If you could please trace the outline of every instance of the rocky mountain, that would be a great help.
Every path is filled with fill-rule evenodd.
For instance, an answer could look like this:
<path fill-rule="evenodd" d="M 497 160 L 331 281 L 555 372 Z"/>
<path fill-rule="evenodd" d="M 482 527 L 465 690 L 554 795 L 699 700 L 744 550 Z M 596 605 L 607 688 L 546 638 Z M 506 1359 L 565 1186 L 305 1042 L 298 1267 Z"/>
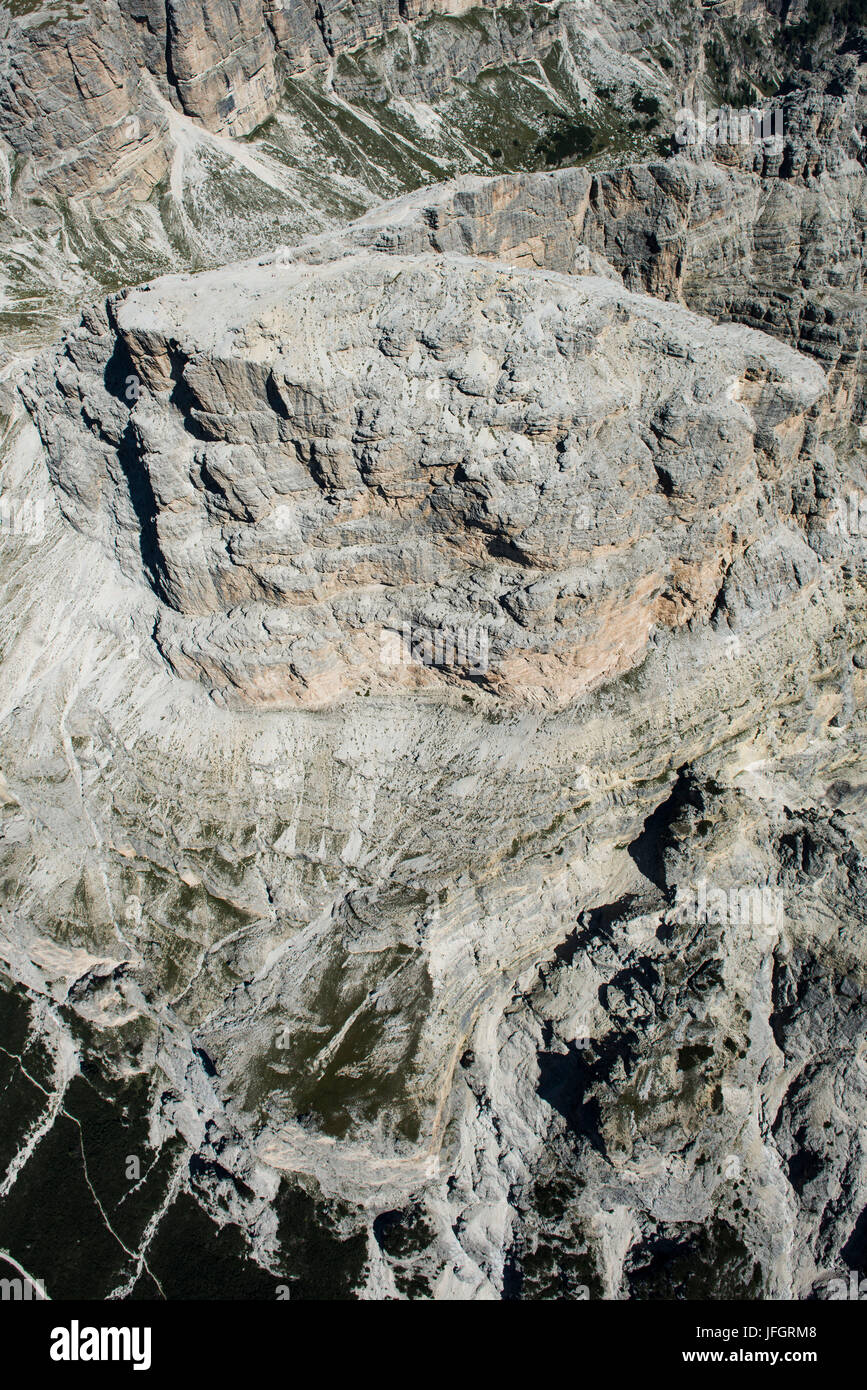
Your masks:
<path fill-rule="evenodd" d="M 867 669 L 862 20 L 856 6 L 584 4 L 349 3 L 11 3 L 0 57 L 5 343 L 0 520 L 0 965 L 3 969 L 1 1246 L 58 1298 L 804 1299 L 834 1297 L 834 1281 L 867 1270 L 865 673 Z M 742 109 L 725 138 L 679 138 L 685 112 L 725 103 Z M 763 132 L 749 111 L 771 104 L 778 119 Z"/>

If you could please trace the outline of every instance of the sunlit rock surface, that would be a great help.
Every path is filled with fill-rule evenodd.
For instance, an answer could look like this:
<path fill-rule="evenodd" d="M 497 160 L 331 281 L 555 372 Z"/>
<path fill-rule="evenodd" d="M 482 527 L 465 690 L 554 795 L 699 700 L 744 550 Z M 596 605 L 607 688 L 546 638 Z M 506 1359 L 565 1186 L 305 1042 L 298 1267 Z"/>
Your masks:
<path fill-rule="evenodd" d="M 625 20 L 572 4 L 420 15 L 420 7 L 355 4 L 217 7 L 205 39 L 196 6 L 125 7 L 46 21 L 46 6 L 4 19 L 2 236 L 13 253 L 0 328 L 41 352 L 5 364 L 0 392 L 0 1002 L 0 1244 L 56 1298 L 806 1299 L 865 1264 L 865 734 L 867 482 L 863 444 L 863 177 L 854 53 L 821 50 L 801 88 L 782 93 L 783 140 L 747 150 L 655 149 L 651 99 L 670 115 L 686 67 L 695 94 L 712 82 L 700 37 L 644 4 Z M 749 47 L 730 42 L 730 81 L 797 66 L 790 50 Z M 517 115 L 513 135 L 484 124 L 485 92 Z M 561 123 L 531 104 L 529 90 L 569 101 Z M 593 167 L 545 169 L 582 154 Z"/>
<path fill-rule="evenodd" d="M 813 494 L 826 385 L 820 369 L 773 341 L 737 326 L 716 327 L 679 308 L 628 294 L 608 280 L 516 271 L 452 257 L 397 257 L 367 252 L 327 264 L 233 266 L 197 279 L 178 277 L 121 297 L 70 337 L 48 383 L 38 372 L 30 389 L 63 509 L 80 531 L 97 537 L 130 575 L 145 575 L 164 603 L 154 636 L 177 673 L 200 676 L 209 689 L 254 703 L 322 706 L 359 689 L 467 680 L 513 703 L 561 705 L 643 660 L 651 630 L 709 621 L 723 600 L 726 573 L 742 556 L 765 553 L 787 590 L 811 584 L 817 566 L 801 526 L 789 524 L 795 498 Z M 389 636 L 407 628 L 465 633 L 465 656 L 418 664 L 390 657 Z"/>

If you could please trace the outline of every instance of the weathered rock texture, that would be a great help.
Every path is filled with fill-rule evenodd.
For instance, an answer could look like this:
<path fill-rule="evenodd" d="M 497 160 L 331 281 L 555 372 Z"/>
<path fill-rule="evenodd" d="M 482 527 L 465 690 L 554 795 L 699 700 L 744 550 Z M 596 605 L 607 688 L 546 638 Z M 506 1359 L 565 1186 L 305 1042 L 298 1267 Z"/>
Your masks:
<path fill-rule="evenodd" d="M 458 173 L 549 166 L 573 154 L 614 144 L 636 156 L 654 145 L 670 98 L 665 71 L 649 53 L 635 55 L 631 28 L 599 11 L 589 42 L 585 14 L 575 4 L 522 6 L 386 6 L 242 5 L 158 4 L 96 0 L 75 10 L 45 2 L 20 15 L 0 14 L 0 327 L 22 349 L 47 344 L 102 290 L 143 281 L 167 270 L 215 266 L 350 220 L 382 199 Z"/>
<path fill-rule="evenodd" d="M 141 74 L 130 51 L 116 6 L 96 0 L 82 19 L 44 27 L 19 27 L 14 20 L 6 37 L 0 74 L 0 132 L 16 155 L 36 161 L 42 184 L 70 196 L 107 192 L 115 183 L 146 197 L 167 167 L 163 145 L 164 123 L 151 108 Z"/>
<path fill-rule="evenodd" d="M 89 0 L 82 17 L 36 25 L 32 15 L 6 21 L 6 69 L 0 95 L 0 131 L 16 151 L 43 159 L 43 176 L 65 194 L 98 190 L 122 147 L 118 130 L 149 103 L 141 77 L 150 74 L 181 111 L 210 129 L 239 137 L 248 134 L 275 112 L 279 100 L 278 54 L 290 73 L 333 62 L 334 56 L 427 14 L 463 16 L 472 10 L 500 8 L 499 0 L 475 5 L 464 0 L 417 0 L 409 6 L 395 1 L 314 4 L 312 0 L 292 0 L 280 5 L 260 0 L 224 0 L 206 5 L 199 0 L 121 0 Z M 495 59 L 515 59 L 514 21 L 478 52 L 478 30 L 456 31 L 439 83 L 452 79 L 467 57 L 476 72 Z M 516 13 L 521 58 L 533 55 L 532 29 Z M 57 160 L 53 152 L 88 143 L 87 164 Z M 131 147 L 149 142 L 152 132 L 140 128 L 124 142 Z M 546 30 L 547 49 L 555 42 L 556 31 Z M 547 18 L 544 6 L 537 7 L 541 19 Z"/>
<path fill-rule="evenodd" d="M 605 226 L 593 236 L 607 242 L 630 287 L 684 297 L 694 307 L 787 335 L 853 380 L 842 338 L 859 269 L 863 219 L 852 180 L 860 167 L 860 78 L 853 43 L 826 44 L 812 60 L 799 51 L 797 7 L 782 22 L 772 8 L 751 5 L 661 13 L 647 0 L 632 4 L 434 5 L 288 3 L 211 6 L 94 0 L 74 19 L 47 4 L 17 17 L 0 19 L 0 242 L 5 321 L 28 346 L 47 343 L 99 289 L 141 282 L 164 270 L 221 264 L 347 221 L 383 198 L 457 174 L 548 168 L 578 159 L 606 160 L 593 196 Z M 683 99 L 765 103 L 788 63 L 800 68 L 796 91 L 773 99 L 785 107 L 784 138 L 776 148 L 704 151 L 696 169 L 660 177 L 645 163 L 650 156 L 672 167 L 676 108 Z M 780 287 L 785 274 L 800 288 L 792 298 Z"/>
<path fill-rule="evenodd" d="M 0 960 L 11 991 L 2 993 L 0 1241 L 59 1298 L 244 1296 L 407 1298 L 810 1298 L 867 1264 L 865 821 L 867 490 L 862 425 L 863 188 L 855 50 L 831 26 L 798 93 L 787 96 L 780 146 L 449 183 L 274 253 L 290 187 L 275 155 L 225 138 L 267 107 L 275 47 L 357 93 L 391 93 L 390 121 L 439 73 L 449 108 L 480 12 L 447 21 L 384 5 L 283 6 L 218 8 L 124 8 L 155 114 L 172 133 L 169 210 L 145 203 L 134 228 L 175 226 L 174 254 L 188 267 L 198 228 L 230 216 L 203 170 L 224 160 L 236 204 L 267 188 L 273 215 L 250 260 L 117 293 L 2 391 L 0 588 Z M 137 79 L 120 50 L 102 75 L 87 65 L 97 9 L 41 52 L 36 19 L 16 73 L 39 56 L 22 140 L 63 179 L 99 181 L 111 148 L 90 135 L 117 127 Z M 606 69 L 626 101 L 633 76 L 674 70 L 667 17 L 629 38 L 601 9 L 527 6 L 536 30 L 585 19 L 586 48 L 569 43 L 549 68 L 577 95 Z M 765 48 L 743 27 L 763 9 L 725 5 L 730 42 L 696 62 L 690 89 L 757 79 Z M 436 634 L 485 627 L 490 647 L 419 663 L 390 640 L 403 626 Z M 517 80 L 529 22 L 501 8 L 479 45 L 500 46 L 500 93 Z M 362 152 L 383 135 L 313 83 L 296 91 L 311 142 L 314 111 L 340 112 Z M 414 106 L 416 161 L 443 138 L 438 114 Z M 245 206 L 224 235 L 232 247 L 257 225 Z M 317 146 L 299 191 L 331 176 Z M 678 27 L 687 64 L 706 30 Z M 54 138 L 70 112 L 76 151 Z"/>
<path fill-rule="evenodd" d="M 666 1296 L 802 1296 L 842 1267 L 865 1198 L 860 1037 L 865 945 L 857 903 L 863 866 L 863 540 L 849 537 L 839 559 L 816 555 L 793 520 L 733 557 L 713 620 L 655 632 L 640 670 L 549 714 L 384 689 L 319 712 L 229 711 L 153 664 L 151 634 L 165 619 L 159 598 L 49 508 L 43 542 L 15 541 L 3 610 L 5 962 L 40 1004 L 40 1035 L 55 1060 L 48 1094 L 66 1095 L 78 1066 L 67 1032 L 110 1073 L 109 1094 L 139 1078 L 150 1113 L 149 1145 L 161 1150 L 150 1210 L 189 1187 L 219 1222 L 238 1223 L 272 1282 L 305 1279 L 282 1246 L 275 1195 L 279 1177 L 343 1201 L 342 1238 L 369 1231 L 367 1255 L 347 1278 L 370 1296 L 579 1296 L 627 1297 L 650 1287 Z M 142 1232 L 109 1269 L 112 1287 L 150 1289 L 150 1235 Z M 50 501 L 32 430 L 22 425 L 9 460 Z M 663 1237 L 681 1250 L 681 1269 L 668 1292 L 651 1252 Z M 171 1288 L 172 1262 L 156 1248 L 153 1269 Z M 720 914 L 713 892 L 734 890 L 737 907 Z M 696 904 L 705 879 L 712 915 Z M 765 914 L 762 889 L 783 905 Z"/>
<path fill-rule="evenodd" d="M 561 703 L 642 661 L 651 629 L 710 620 L 734 559 L 777 538 L 780 566 L 807 584 L 816 562 L 791 514 L 815 496 L 817 434 L 825 390 L 823 374 L 787 349 L 737 326 L 714 328 L 684 310 L 630 295 L 606 280 L 489 269 L 462 258 L 398 257 L 365 253 L 321 266 L 238 266 L 195 279 L 179 277 L 110 302 L 109 314 L 69 338 L 52 388 L 37 379 L 33 397 L 65 510 L 80 530 L 99 537 L 131 574 L 145 570 L 167 608 L 156 641 L 175 669 L 255 702 L 325 704 L 348 691 L 391 683 L 382 636 L 409 627 L 453 632 L 488 629 L 489 667 L 445 670 L 518 702 Z M 124 400 L 127 381 L 139 399 Z M 397 679 L 415 675 L 399 663 Z"/>
<path fill-rule="evenodd" d="M 406 254 L 431 249 L 577 273 L 618 273 L 627 288 L 678 301 L 717 320 L 735 320 L 779 337 L 820 360 L 845 413 L 863 414 L 865 240 L 867 213 L 863 157 L 854 99 L 799 95 L 781 100 L 784 136 L 760 149 L 684 150 L 672 158 L 599 173 L 571 167 L 551 175 L 527 173 L 497 179 L 464 179 L 419 193 L 403 201 L 399 219 L 389 209 L 377 210 L 329 242 L 326 238 L 294 253 L 312 260 L 340 253 L 345 242 Z"/>

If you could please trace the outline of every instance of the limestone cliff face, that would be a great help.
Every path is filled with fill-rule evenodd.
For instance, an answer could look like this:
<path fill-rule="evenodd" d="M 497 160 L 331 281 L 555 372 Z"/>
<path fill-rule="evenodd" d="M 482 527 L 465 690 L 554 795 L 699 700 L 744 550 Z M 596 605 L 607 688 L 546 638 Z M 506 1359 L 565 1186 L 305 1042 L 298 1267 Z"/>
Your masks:
<path fill-rule="evenodd" d="M 682 303 L 719 321 L 734 320 L 778 337 L 817 359 L 829 375 L 832 391 L 848 417 L 863 417 L 865 238 L 867 207 L 861 145 L 854 133 L 855 101 L 801 94 L 781 100 L 784 135 L 763 151 L 684 150 L 670 158 L 596 173 L 573 167 L 550 175 L 522 174 L 496 179 L 464 179 L 423 191 L 403 201 L 399 218 L 388 209 L 377 210 L 332 239 L 323 238 L 293 254 L 312 260 L 339 253 L 342 242 L 405 253 L 431 249 L 497 259 L 576 274 L 597 273 L 618 277 L 627 288 Z"/>
<path fill-rule="evenodd" d="M 275 62 L 279 54 L 289 71 L 303 70 L 379 36 L 395 26 L 431 13 L 461 15 L 478 6 L 463 0 L 415 0 L 410 6 L 396 0 L 332 0 L 321 6 L 310 0 L 223 0 L 205 5 L 199 0 L 89 0 L 83 16 L 38 26 L 31 15 L 5 21 L 6 70 L 0 93 L 0 130 L 16 150 L 44 160 L 43 175 L 65 194 L 97 190 L 113 172 L 116 158 L 135 152 L 136 160 L 153 170 L 159 165 L 147 160 L 151 131 L 147 116 L 148 92 L 141 79 L 140 64 L 184 112 L 211 130 L 243 137 L 275 111 L 280 91 Z M 52 157 L 84 143 L 91 147 L 77 161 Z"/>
<path fill-rule="evenodd" d="M 460 85 L 524 62 L 540 66 L 542 94 L 553 78 L 575 89 L 564 96 L 552 87 L 544 105 L 548 114 L 566 118 L 595 103 L 592 75 L 628 90 L 634 86 L 661 93 L 668 84 L 665 71 L 648 51 L 635 56 L 634 21 L 644 15 L 646 42 L 652 45 L 659 23 L 648 0 L 639 0 L 624 13 L 603 0 L 593 7 L 593 41 L 588 51 L 586 14 L 574 2 L 518 6 L 498 0 L 264 0 L 88 0 L 78 15 L 58 18 L 48 1 L 21 16 L 0 18 L 0 135 L 16 154 L 32 158 L 45 187 L 64 196 L 101 195 L 125 176 L 126 191 L 140 198 L 165 171 L 172 155 L 158 96 L 203 129 L 223 136 L 243 138 L 283 111 L 286 78 L 317 72 L 327 92 L 362 105 L 410 99 L 427 104 L 450 98 Z M 55 155 L 72 147 L 87 148 L 81 169 Z M 587 53 L 593 72 L 581 71 Z"/>
<path fill-rule="evenodd" d="M 827 387 L 821 370 L 766 337 L 735 326 L 715 328 L 688 312 L 628 294 L 609 280 L 510 270 L 453 257 L 405 257 L 367 252 L 318 265 L 239 265 L 198 278 L 176 277 L 117 299 L 68 340 L 52 385 L 35 382 L 33 398 L 66 514 L 139 575 L 144 571 L 167 607 L 156 640 L 177 671 L 201 674 L 209 688 L 255 702 L 324 705 L 348 692 L 406 681 L 467 681 L 513 701 L 559 705 L 643 660 L 652 627 L 708 622 L 734 559 L 775 537 L 796 589 L 815 568 L 805 533 Z M 419 672 L 382 663 L 383 636 L 407 628 L 485 633 L 486 659 L 442 660 Z"/>
<path fill-rule="evenodd" d="M 808 61 L 777 45 L 802 87 L 785 95 L 782 140 L 747 149 L 661 150 L 648 106 L 668 102 L 686 65 L 692 94 L 759 76 L 753 31 L 776 22 L 767 6 L 725 4 L 728 48 L 703 45 L 711 29 L 642 5 L 438 6 L 380 3 L 186 5 L 124 0 L 42 28 L 43 10 L 7 20 L 0 92 L 5 249 L 44 267 L 50 297 L 88 298 L 67 280 L 75 250 L 112 263 L 89 282 L 91 305 L 60 342 L 5 369 L 0 389 L 0 1088 L 15 1118 L 4 1130 L 0 1249 L 19 1249 L 55 1298 L 251 1296 L 473 1299 L 814 1298 L 865 1263 L 867 933 L 867 469 L 863 441 L 864 181 L 856 50 L 826 34 Z M 506 93 L 544 92 L 541 122 L 500 132 Z M 439 178 L 454 126 L 457 177 L 392 201 L 393 192 Z M 593 167 L 520 172 L 523 158 L 565 163 L 580 148 Z M 118 1176 L 128 1153 L 142 1159 L 134 1201 Z M 272 142 L 236 138 L 274 109 Z"/>
<path fill-rule="evenodd" d="M 277 93 L 273 44 L 260 0 L 221 0 L 216 4 L 167 3 L 166 8 L 166 76 L 183 111 L 211 128 L 243 136 L 263 122 L 274 109 Z"/>
<path fill-rule="evenodd" d="M 587 234 L 588 245 L 599 246 L 623 274 L 625 283 L 663 297 L 683 299 L 698 311 L 747 324 L 786 339 L 821 362 L 845 405 L 863 414 L 865 239 L 867 220 L 862 144 L 856 133 L 856 100 L 803 94 L 779 101 L 784 133 L 779 140 L 757 150 L 722 147 L 713 161 L 686 156 L 659 166 L 600 175 L 594 194 Z"/>
<path fill-rule="evenodd" d="M 4 468 L 46 502 L 46 536 L 30 551 L 19 541 L 0 618 L 12 644 L 0 671 L 8 759 L 2 856 L 15 901 L 0 939 L 6 970 L 49 1010 L 35 1026 L 68 1088 L 70 1017 L 116 1088 L 145 1077 L 151 1148 L 174 1157 L 167 1210 L 182 1190 L 244 1234 L 263 1280 L 295 1279 L 280 1206 L 316 1192 L 314 1231 L 332 1230 L 347 1287 L 368 1297 L 807 1297 L 854 1260 L 867 1179 L 861 1127 L 866 945 L 857 903 L 864 880 L 865 538 L 837 506 L 867 482 L 849 405 L 815 360 L 770 337 L 622 287 L 593 175 L 571 171 L 514 180 L 472 180 L 381 209 L 346 230 L 224 270 L 162 279 L 97 307 L 20 385 L 40 432 L 20 417 Z M 438 634 L 484 625 L 490 645 L 433 657 L 382 642 L 405 628 Z M 151 1267 L 120 1262 L 114 1287 L 141 1292 Z"/>
<path fill-rule="evenodd" d="M 839 366 L 835 388 L 848 373 L 846 319 L 855 308 L 840 291 L 855 289 L 860 264 L 861 212 L 857 204 L 859 79 L 851 48 L 801 77 L 810 90 L 785 99 L 784 141 L 778 150 L 711 151 L 674 161 L 675 112 L 686 91 L 714 103 L 735 82 L 748 85 L 759 55 L 779 77 L 780 19 L 762 9 L 736 14 L 660 12 L 649 1 L 504 5 L 264 5 L 155 4 L 150 0 L 100 0 L 60 19 L 48 4 L 0 22 L 0 194 L 0 285 L 22 348 L 47 344 L 103 289 L 143 281 L 169 269 L 220 265 L 349 221 L 385 198 L 457 175 L 543 170 L 587 158 L 597 176 L 584 242 L 618 268 L 627 284 L 771 331 Z M 785 267 L 807 292 L 824 284 L 820 312 L 774 288 Z M 710 62 L 727 24 L 728 67 Z M 843 283 L 823 283 L 831 254 Z M 803 244 L 821 227 L 818 254 Z M 669 169 L 657 187 L 653 167 Z"/>
<path fill-rule="evenodd" d="M 626 373 L 675 388 L 644 442 L 690 465 L 641 499 L 642 453 L 602 410 L 593 465 L 580 475 L 628 524 L 655 508 L 654 545 L 687 536 L 679 602 L 695 591 L 726 527 L 734 529 L 724 575 L 711 568 L 714 612 L 645 632 L 622 598 L 641 553 L 617 527 L 602 570 L 611 596 L 588 594 L 583 611 L 622 653 L 644 641 L 642 665 L 548 711 L 518 709 L 520 689 L 487 696 L 466 679 L 412 691 L 392 676 L 318 710 L 226 709 L 213 701 L 197 624 L 142 582 L 142 563 L 165 546 L 167 597 L 214 606 L 214 531 L 219 519 L 240 582 L 249 583 L 242 526 L 255 526 L 270 487 L 294 482 L 286 528 L 270 538 L 319 585 L 341 583 L 341 566 L 383 565 L 383 553 L 305 548 L 325 525 L 303 456 L 252 428 L 255 414 L 311 423 L 340 410 L 355 373 L 337 374 L 314 334 L 296 372 L 279 375 L 285 416 L 251 375 L 268 321 L 282 344 L 291 338 L 264 291 L 286 268 L 248 268 L 224 287 L 235 303 L 261 294 L 229 369 L 207 278 L 214 337 L 197 341 L 196 371 L 171 405 L 166 391 L 168 286 L 145 292 L 126 323 L 93 317 L 62 359 L 71 428 L 55 451 L 57 399 L 44 379 L 52 480 L 34 428 L 18 416 L 3 475 L 45 507 L 42 538 L 2 537 L 3 866 L 6 884 L 0 950 L 6 973 L 27 988 L 55 1092 L 75 1111 L 78 1055 L 105 1074 L 106 1092 L 147 1113 L 148 1209 L 172 1214 L 183 1192 L 244 1234 L 266 1288 L 307 1278 L 279 1212 L 315 1191 L 328 1207 L 311 1224 L 332 1232 L 345 1289 L 380 1297 L 591 1297 L 803 1297 L 844 1267 L 867 1191 L 862 1131 L 865 940 L 858 904 L 864 877 L 865 542 L 858 530 L 835 537 L 822 516 L 835 490 L 865 485 L 856 458 L 822 452 L 811 483 L 788 456 L 779 475 L 752 433 L 761 402 L 765 443 L 800 436 L 799 415 L 822 387 L 816 366 L 742 329 L 740 344 L 679 310 L 587 281 L 585 290 L 548 273 L 438 261 L 407 264 L 382 256 L 388 276 L 350 260 L 352 294 L 405 310 L 390 327 L 388 365 L 405 373 L 398 335 L 413 323 L 399 280 L 424 312 L 423 286 L 435 275 L 467 312 L 480 296 L 490 315 L 473 329 L 479 353 L 489 351 L 507 311 L 563 302 L 550 319 L 551 359 L 528 358 L 549 390 L 593 308 L 608 409 Z M 398 592 L 424 580 L 412 471 L 381 453 L 377 503 L 346 454 L 322 448 L 320 478 L 340 527 L 402 509 L 405 526 L 386 532 Z M 116 448 L 99 372 L 121 327 L 153 374 L 142 395 L 144 455 Z M 449 514 L 462 498 L 446 481 L 444 514 L 454 592 L 473 595 L 493 572 L 503 596 L 525 562 L 472 549 Z M 133 1256 L 105 1266 L 98 1292 L 174 1286 L 144 1230 Z M 273 586 L 252 643 L 233 646 L 234 671 L 249 680 L 274 642 L 286 643 L 286 595 Z M 238 443 L 185 437 L 172 414 L 207 401 L 246 436 Z M 685 441 L 714 421 L 721 465 L 716 486 Z M 345 314 L 343 356 L 370 374 L 369 337 Z M 404 444 L 427 415 L 389 392 L 405 428 L 366 436 Z M 294 311 L 316 325 L 316 278 L 295 280 Z M 714 351 L 704 400 L 683 390 L 702 354 Z M 568 623 L 574 596 L 553 553 L 547 563 Z M 190 451 L 213 447 L 209 506 Z M 453 434 L 432 431 L 421 467 L 437 467 Z M 660 1240 L 678 1253 L 669 1289 L 653 1257 Z M 159 494 L 159 537 L 143 504 L 145 468 Z M 521 613 L 521 637 L 551 629 L 529 600 Z M 247 392 L 249 410 L 217 408 L 216 391 Z M 570 474 L 555 514 L 570 517 L 579 479 Z M 377 590 L 366 574 L 350 592 L 363 611 Z M 430 352 L 463 364 L 463 346 L 437 339 Z M 185 656 L 193 682 L 166 670 L 153 637 L 177 667 Z M 530 480 L 524 494 L 538 515 L 546 494 Z M 688 322 L 697 362 L 680 355 Z M 141 558 L 131 554 L 137 505 Z M 605 336 L 620 344 L 617 372 Z"/>
<path fill-rule="evenodd" d="M 163 145 L 164 123 L 152 109 L 115 3 L 96 0 L 81 19 L 40 27 L 7 19 L 0 61 L 0 133 L 17 156 L 33 159 L 45 184 L 70 196 L 109 192 L 117 183 L 145 198 L 167 168 Z"/>

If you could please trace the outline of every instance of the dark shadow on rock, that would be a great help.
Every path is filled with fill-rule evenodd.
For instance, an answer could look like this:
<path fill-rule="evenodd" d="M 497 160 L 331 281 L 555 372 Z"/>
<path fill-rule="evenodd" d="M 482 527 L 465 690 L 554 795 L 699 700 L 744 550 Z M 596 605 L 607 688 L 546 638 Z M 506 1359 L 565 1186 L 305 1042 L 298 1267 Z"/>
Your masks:
<path fill-rule="evenodd" d="M 688 806 L 703 810 L 701 794 L 688 772 L 680 769 L 670 795 L 645 820 L 642 832 L 629 847 L 630 856 L 645 877 L 663 892 L 668 891 L 665 867 L 665 852 L 674 841 L 672 827 Z"/>
<path fill-rule="evenodd" d="M 141 452 L 133 423 L 129 421 L 117 450 L 118 460 L 126 481 L 132 506 L 139 524 L 139 546 L 143 568 L 151 585 L 164 602 L 170 603 L 165 577 L 157 526 L 157 504 L 150 478 L 141 456 Z"/>
<path fill-rule="evenodd" d="M 576 1138 L 586 1140 L 596 1151 L 605 1156 L 606 1146 L 600 1129 L 601 1107 L 592 1092 L 596 1084 L 605 1079 L 617 1062 L 621 1060 L 629 1075 L 634 1062 L 634 1051 L 628 1038 L 622 1034 L 611 1036 L 584 1049 L 575 1041 L 567 1042 L 565 1052 L 540 1050 L 537 1055 L 539 1070 L 538 1095 L 561 1115 Z"/>
<path fill-rule="evenodd" d="M 762 1279 L 761 1268 L 734 1229 L 722 1220 L 713 1219 L 705 1226 L 677 1226 L 661 1227 L 632 1247 L 627 1258 L 626 1275 L 630 1299 L 665 1301 L 748 1301 L 761 1297 Z"/>
<path fill-rule="evenodd" d="M 841 1255 L 848 1268 L 856 1270 L 860 1276 L 867 1276 L 867 1207 L 861 1213 L 849 1238 L 841 1250 Z"/>
<path fill-rule="evenodd" d="M 116 447 L 118 462 L 125 478 L 132 507 L 138 522 L 140 554 L 143 568 L 152 587 L 163 601 L 170 603 L 158 534 L 157 521 L 158 508 L 150 477 L 144 462 L 134 422 L 130 418 Z M 115 342 L 114 350 L 105 367 L 103 381 L 107 392 L 130 408 L 136 403 L 128 394 L 132 383 L 138 381 L 129 352 L 119 336 Z"/>

